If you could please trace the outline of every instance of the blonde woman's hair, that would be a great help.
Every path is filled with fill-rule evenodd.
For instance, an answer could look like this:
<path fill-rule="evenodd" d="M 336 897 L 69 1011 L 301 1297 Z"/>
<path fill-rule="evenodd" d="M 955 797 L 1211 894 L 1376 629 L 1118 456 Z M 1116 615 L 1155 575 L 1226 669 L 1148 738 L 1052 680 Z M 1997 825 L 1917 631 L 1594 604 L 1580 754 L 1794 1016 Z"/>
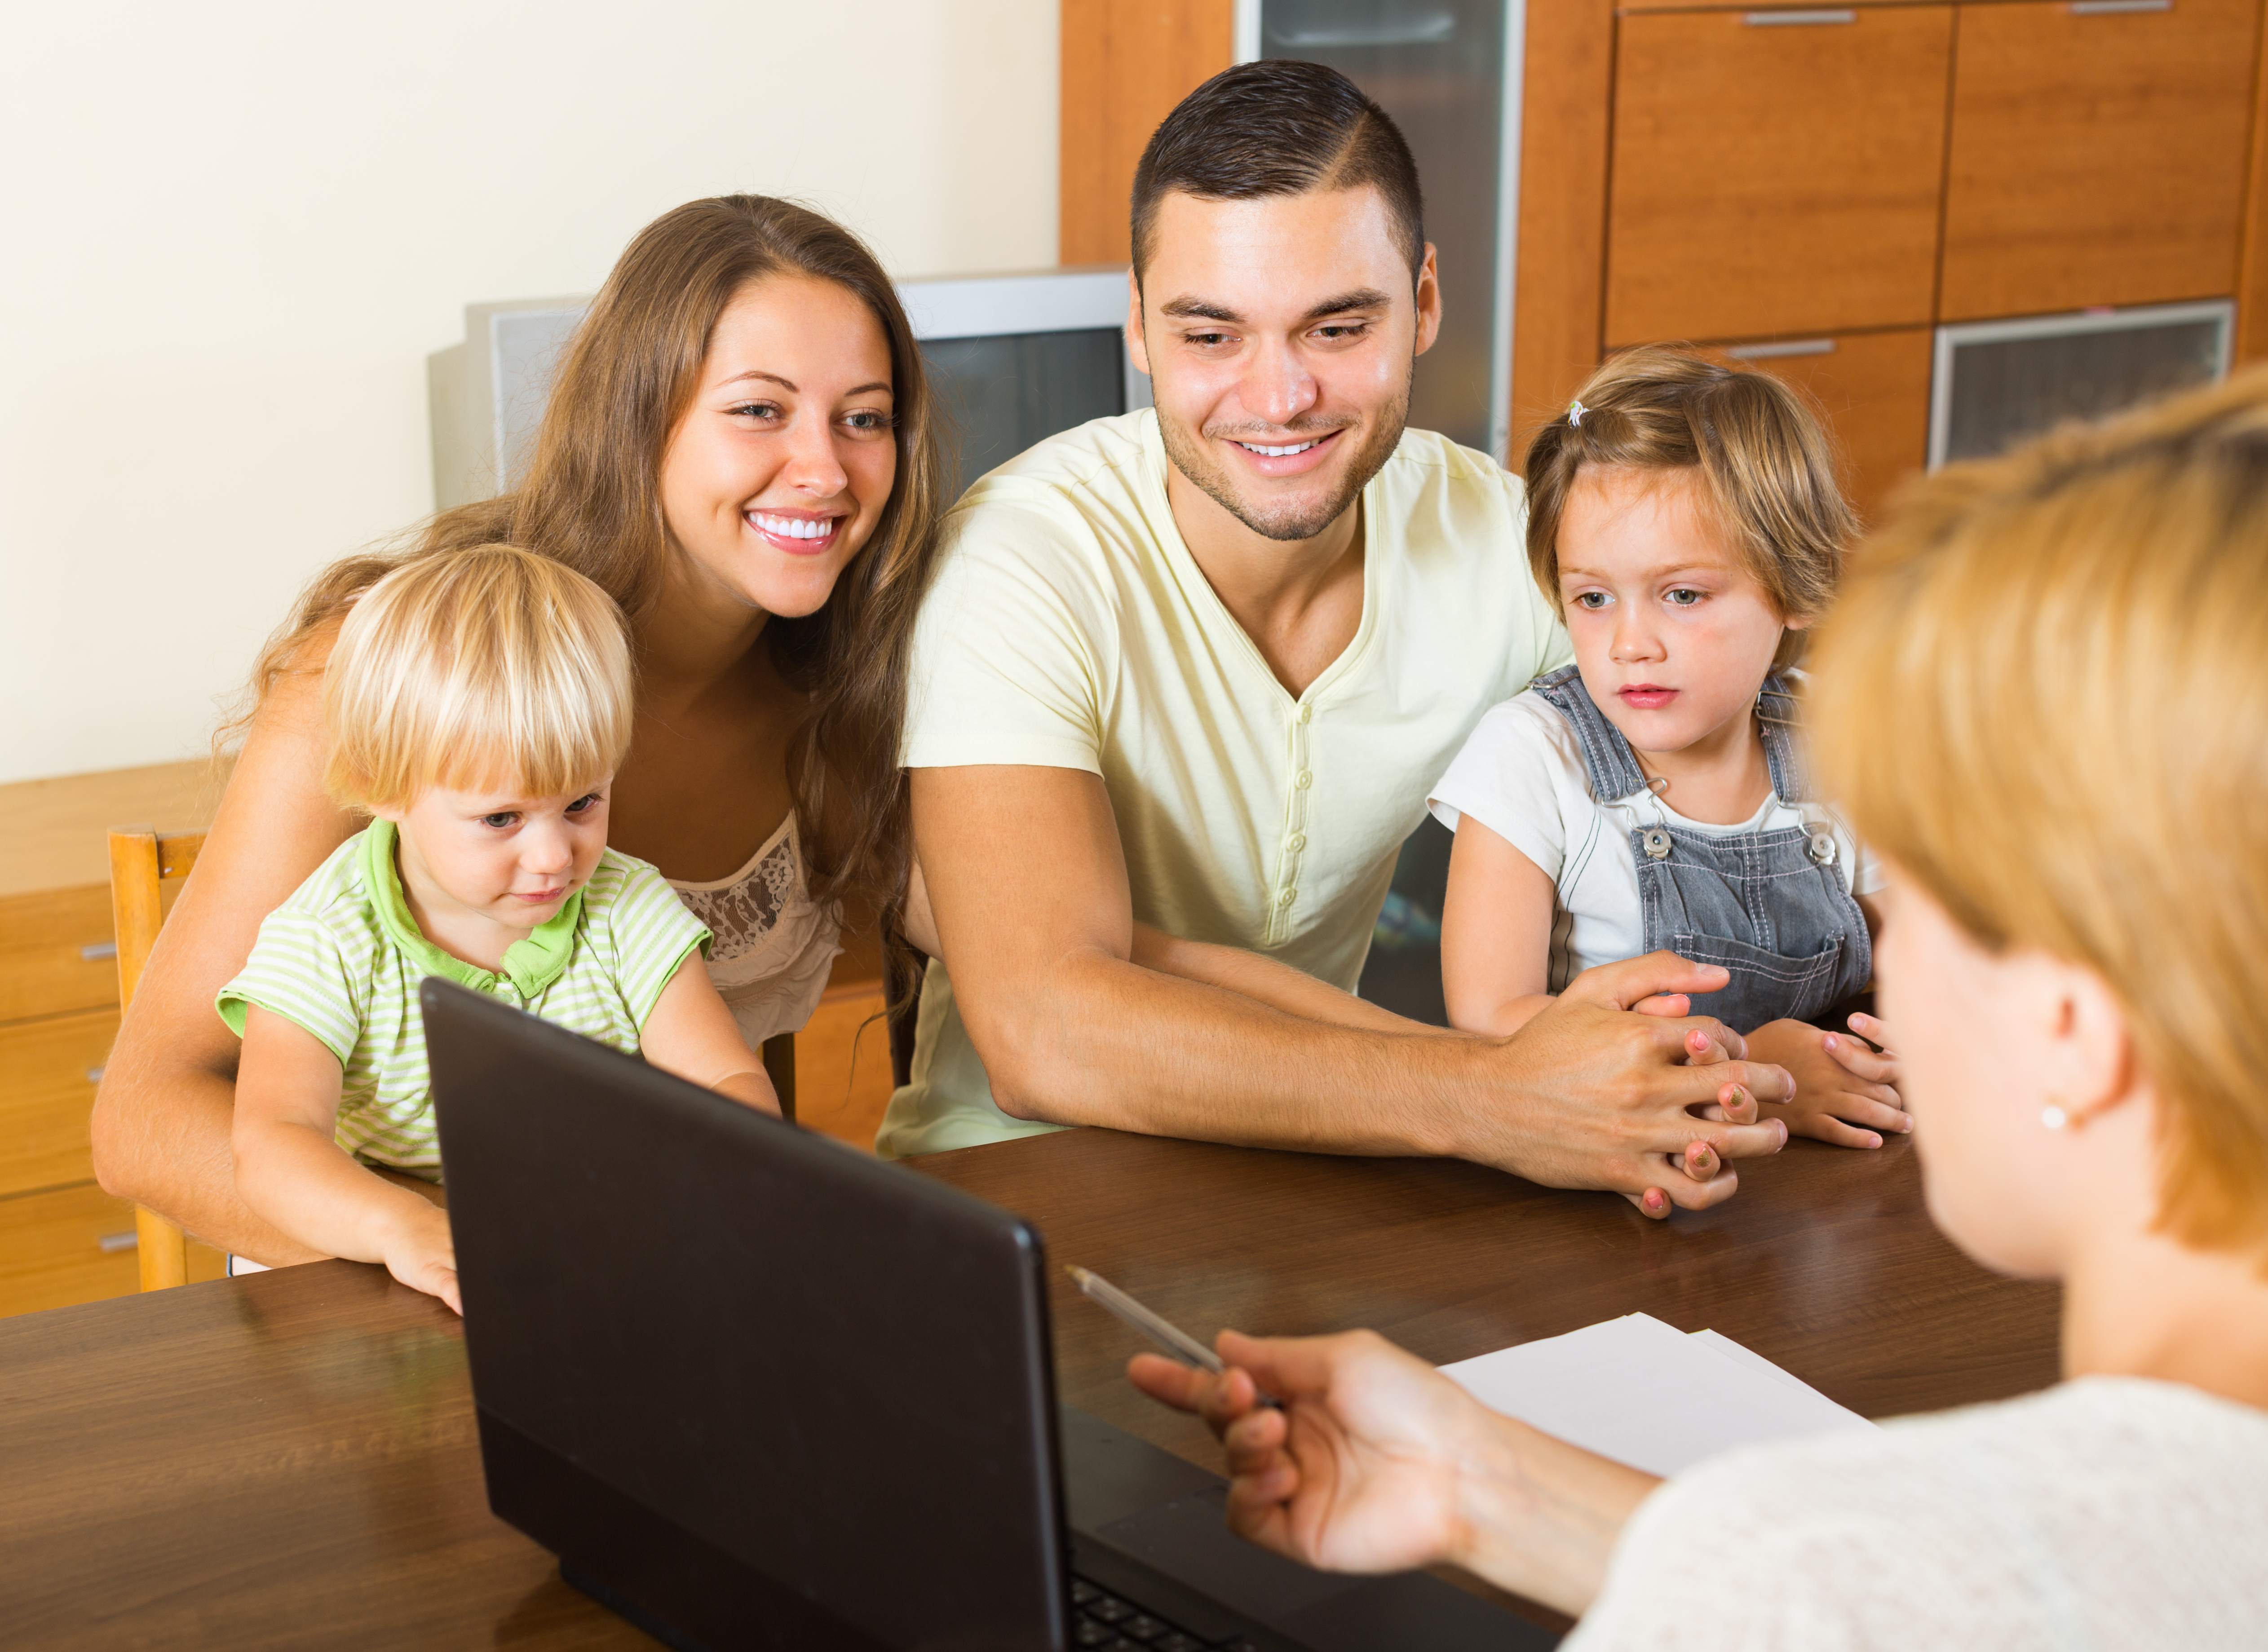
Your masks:
<path fill-rule="evenodd" d="M 2191 1247 L 2268 1252 L 2268 1011 L 2258 986 L 2268 916 L 2268 372 L 2256 372 L 2105 426 L 2066 429 L 2002 459 L 1947 468 L 1901 497 L 1890 522 L 1859 552 L 1847 591 L 1821 634 L 1808 710 L 1825 783 L 1859 831 L 1982 945 L 1997 952 L 2033 948 L 2091 969 L 2117 995 L 2161 1102 L 2161 1229 Z"/>
<path fill-rule="evenodd" d="M 1839 488 L 1831 444 L 1818 418 L 1795 391 L 1765 374 L 1734 370 L 1667 347 L 1643 347 L 1614 356 L 1584 384 L 1572 406 L 1533 437 L 1526 460 L 1528 547 L 1532 573 L 1550 602 L 1560 604 L 1558 538 L 1568 497 L 1586 466 L 1697 472 L 1713 522 L 1784 619 L 1808 624 L 1825 613 L 1858 524 Z M 1776 671 L 1795 664 L 1804 654 L 1808 631 L 1785 630 L 1773 664 Z"/>
<path fill-rule="evenodd" d="M 511 545 L 495 544 L 411 561 L 383 576 L 357 598 L 345 617 L 325 672 L 326 785 L 337 802 L 367 810 L 405 807 L 431 787 L 465 789 L 496 784 L 534 796 L 558 795 L 611 775 L 631 742 L 633 677 L 624 622 L 615 603 L 593 581 L 555 561 Z"/>

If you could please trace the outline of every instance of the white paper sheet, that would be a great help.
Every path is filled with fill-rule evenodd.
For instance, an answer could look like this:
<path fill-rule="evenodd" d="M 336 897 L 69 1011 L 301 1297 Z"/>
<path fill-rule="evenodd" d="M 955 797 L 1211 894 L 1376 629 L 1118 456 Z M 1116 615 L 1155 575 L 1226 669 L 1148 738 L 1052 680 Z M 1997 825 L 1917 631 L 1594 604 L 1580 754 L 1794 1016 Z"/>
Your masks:
<path fill-rule="evenodd" d="M 1734 1445 L 1832 1430 L 1873 1428 L 1874 1423 L 1827 1399 L 1761 1356 L 1711 1330 L 1689 1335 L 1646 1314 L 1633 1314 L 1558 1337 L 1539 1340 L 1444 1367 L 1442 1370 L 1490 1407 L 1644 1471 L 1666 1476 Z"/>

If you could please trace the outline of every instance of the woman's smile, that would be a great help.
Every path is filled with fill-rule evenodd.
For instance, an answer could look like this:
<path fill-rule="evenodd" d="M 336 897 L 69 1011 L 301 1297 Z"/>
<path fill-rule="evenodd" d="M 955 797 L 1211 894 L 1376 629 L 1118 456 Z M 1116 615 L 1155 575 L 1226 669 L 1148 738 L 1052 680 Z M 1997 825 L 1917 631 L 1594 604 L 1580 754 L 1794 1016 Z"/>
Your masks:
<path fill-rule="evenodd" d="M 846 518 L 841 513 L 805 510 L 781 510 L 753 508 L 744 512 L 744 518 L 767 542 L 792 555 L 816 555 L 832 549 L 839 525 Z"/>

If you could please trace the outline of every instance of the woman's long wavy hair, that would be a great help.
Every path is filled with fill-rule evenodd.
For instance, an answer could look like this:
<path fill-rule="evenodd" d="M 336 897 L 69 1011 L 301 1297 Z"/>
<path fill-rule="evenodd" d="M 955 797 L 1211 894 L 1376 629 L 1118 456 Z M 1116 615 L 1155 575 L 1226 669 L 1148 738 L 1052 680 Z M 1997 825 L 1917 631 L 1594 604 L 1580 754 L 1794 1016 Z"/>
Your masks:
<path fill-rule="evenodd" d="M 895 407 L 895 486 L 869 541 L 848 564 L 823 607 L 806 618 L 771 618 L 762 634 L 782 678 L 810 699 L 810 711 L 790 743 L 787 768 L 814 898 L 888 907 L 903 890 L 910 854 L 900 750 L 913 623 L 930 569 L 936 518 L 949 500 L 940 428 L 915 338 L 891 283 L 871 251 L 851 232 L 817 212 L 775 197 L 731 195 L 688 202 L 646 226 L 626 249 L 565 350 L 523 484 L 516 492 L 438 513 L 392 550 L 349 557 L 320 573 L 263 651 L 252 682 L 256 704 L 291 670 L 307 641 L 332 628 L 360 593 L 403 561 L 504 541 L 529 547 L 588 576 L 616 600 L 636 630 L 658 599 L 669 549 L 659 481 L 666 447 L 691 402 L 717 320 L 747 283 L 783 273 L 830 281 L 864 300 L 889 338 Z"/>

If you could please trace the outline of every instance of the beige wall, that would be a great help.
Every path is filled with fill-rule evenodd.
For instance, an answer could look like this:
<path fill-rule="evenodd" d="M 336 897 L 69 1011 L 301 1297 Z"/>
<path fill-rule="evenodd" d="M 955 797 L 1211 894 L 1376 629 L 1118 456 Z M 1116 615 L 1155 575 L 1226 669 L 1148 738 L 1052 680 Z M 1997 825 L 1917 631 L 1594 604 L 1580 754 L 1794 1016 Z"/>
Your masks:
<path fill-rule="evenodd" d="M 467 302 L 592 290 L 637 227 L 679 201 L 735 188 L 797 195 L 866 234 L 895 274 L 924 275 L 1047 266 L 1057 253 L 1057 0 L 677 0 L 643 8 L 570 0 L 408 0 L 357 9 L 229 0 L 195 8 L 129 0 L 101 7 L 31 6 L 10 13 L 8 92 L 0 107 L 0 782 L 193 756 L 296 587 L 320 563 L 432 509 L 424 358 L 459 340 Z"/>

